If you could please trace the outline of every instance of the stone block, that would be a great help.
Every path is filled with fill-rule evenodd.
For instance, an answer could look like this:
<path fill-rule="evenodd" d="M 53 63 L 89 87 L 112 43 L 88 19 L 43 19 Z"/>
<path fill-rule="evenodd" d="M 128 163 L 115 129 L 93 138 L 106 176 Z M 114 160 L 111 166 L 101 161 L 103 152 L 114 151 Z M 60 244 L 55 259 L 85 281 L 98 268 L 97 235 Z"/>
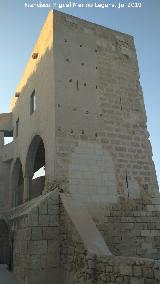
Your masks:
<path fill-rule="evenodd" d="M 154 275 L 156 280 L 160 281 L 160 270 L 156 269 L 154 271 Z"/>
<path fill-rule="evenodd" d="M 41 261 L 40 256 L 41 255 L 30 255 L 30 269 L 33 270 L 37 270 L 38 269 L 39 271 L 40 267 L 40 263 L 41 265 L 40 259 Z"/>
<path fill-rule="evenodd" d="M 145 284 L 155 284 L 155 282 L 156 284 L 155 279 L 145 279 Z"/>
<path fill-rule="evenodd" d="M 51 203 L 49 204 L 48 205 L 48 214 L 50 215 L 54 214 L 53 215 L 58 213 L 59 207 L 58 209 L 57 205 Z"/>
<path fill-rule="evenodd" d="M 37 255 L 46 254 L 47 252 L 47 241 L 45 240 L 40 240 L 36 241 L 37 240 L 33 241 L 30 241 L 28 245 L 29 251 L 30 254 L 32 255 L 36 254 Z"/>
<path fill-rule="evenodd" d="M 144 284 L 144 281 L 136 277 L 131 277 L 130 280 L 130 284 Z"/>
<path fill-rule="evenodd" d="M 54 268 L 58 267 L 59 263 L 58 258 L 59 260 L 58 256 L 59 258 L 58 254 L 49 254 L 51 253 L 45 255 L 41 255 L 41 262 L 40 267 L 42 270 L 46 270 L 46 271 L 52 268 Z"/>
<path fill-rule="evenodd" d="M 143 270 L 143 275 L 146 279 L 147 278 L 153 279 L 153 270 L 152 269 L 148 267 L 144 267 Z"/>
<path fill-rule="evenodd" d="M 141 236 L 149 237 L 153 237 L 160 236 L 160 230 L 142 230 L 141 232 Z"/>
<path fill-rule="evenodd" d="M 26 283 L 24 284 L 42 284 L 46 283 L 49 284 L 53 284 L 53 280 L 54 278 L 54 282 L 57 284 L 59 283 L 58 273 L 57 269 L 55 269 L 48 271 L 41 271 L 38 269 L 34 271 L 28 271 L 28 274 L 26 278 Z"/>
<path fill-rule="evenodd" d="M 105 267 L 105 271 L 108 272 L 112 272 L 113 268 L 114 267 L 108 265 Z"/>
<path fill-rule="evenodd" d="M 28 218 L 28 222 L 29 226 L 37 226 L 38 224 L 38 215 L 36 214 L 30 214 Z"/>
<path fill-rule="evenodd" d="M 26 255 L 28 252 L 28 241 L 22 241 L 19 243 L 20 253 L 22 255 Z"/>
<path fill-rule="evenodd" d="M 133 275 L 139 277 L 142 275 L 141 266 L 134 266 L 133 269 Z"/>
<path fill-rule="evenodd" d="M 59 236 L 58 238 L 59 234 L 58 229 L 57 227 L 43 227 L 43 239 L 50 240 L 58 240 Z"/>
<path fill-rule="evenodd" d="M 47 214 L 48 204 L 47 205 L 47 200 L 46 200 L 42 202 L 39 207 L 39 214 Z"/>
<path fill-rule="evenodd" d="M 56 267 L 58 267 L 59 263 L 58 259 L 59 261 L 59 256 L 58 251 L 54 251 L 56 252 L 54 254 L 50 253 L 47 255 L 47 268 Z"/>
<path fill-rule="evenodd" d="M 50 224 L 50 216 L 48 215 L 39 215 L 39 220 L 38 225 L 41 226 L 49 226 Z"/>
<path fill-rule="evenodd" d="M 42 227 L 32 227 L 32 240 L 42 240 L 43 239 L 42 234 Z"/>
<path fill-rule="evenodd" d="M 49 226 L 59 226 L 59 217 L 56 213 L 55 215 L 48 215 L 49 217 Z"/>
<path fill-rule="evenodd" d="M 44 270 L 47 268 L 47 254 L 43 254 L 45 255 L 41 255 L 40 260 L 41 258 L 40 263 L 40 267 L 43 271 Z"/>
<path fill-rule="evenodd" d="M 55 255 L 59 253 L 59 243 L 54 240 L 48 240 L 48 253 L 49 253 L 53 255 Z"/>
<path fill-rule="evenodd" d="M 31 238 L 31 227 L 27 227 L 29 228 L 25 228 L 24 231 L 24 240 L 29 241 Z"/>
<path fill-rule="evenodd" d="M 123 275 L 132 275 L 132 266 L 128 265 L 124 263 L 121 263 L 119 267 L 120 269 L 120 274 Z"/>

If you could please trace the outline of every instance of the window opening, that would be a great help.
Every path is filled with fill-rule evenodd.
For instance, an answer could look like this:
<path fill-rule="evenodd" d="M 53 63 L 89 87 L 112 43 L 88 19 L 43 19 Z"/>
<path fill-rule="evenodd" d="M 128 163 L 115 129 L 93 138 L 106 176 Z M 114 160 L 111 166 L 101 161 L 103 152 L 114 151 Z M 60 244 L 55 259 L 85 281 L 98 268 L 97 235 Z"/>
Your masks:
<path fill-rule="evenodd" d="M 35 90 L 34 90 L 31 95 L 30 98 L 30 113 L 31 115 L 34 111 L 35 113 L 36 107 L 36 101 Z"/>
<path fill-rule="evenodd" d="M 15 136 L 17 137 L 19 133 L 19 117 L 16 122 L 16 131 Z"/>
<path fill-rule="evenodd" d="M 77 90 L 79 90 L 79 83 L 77 79 Z"/>
<path fill-rule="evenodd" d="M 6 145 L 12 142 L 13 142 L 13 130 L 11 131 L 4 131 L 4 145 Z"/>

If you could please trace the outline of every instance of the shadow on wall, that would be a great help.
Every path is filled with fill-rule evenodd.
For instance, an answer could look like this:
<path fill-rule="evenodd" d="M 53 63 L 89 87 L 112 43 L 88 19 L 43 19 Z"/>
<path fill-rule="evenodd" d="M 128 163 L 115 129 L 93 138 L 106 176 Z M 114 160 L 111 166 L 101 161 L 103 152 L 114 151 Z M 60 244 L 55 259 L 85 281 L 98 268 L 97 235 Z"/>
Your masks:
<path fill-rule="evenodd" d="M 27 192 L 29 192 L 29 200 L 30 200 L 40 195 L 41 195 L 45 185 L 45 149 L 44 144 L 42 138 L 38 135 L 36 135 L 33 139 L 29 147 L 26 162 L 25 174 L 28 180 L 27 187 L 28 185 Z M 36 173 L 43 168 L 44 168 L 44 172 L 38 174 L 42 175 L 36 177 Z"/>
<path fill-rule="evenodd" d="M 22 166 L 21 162 L 19 158 L 17 158 L 14 163 L 11 172 L 11 183 L 12 201 L 12 206 L 15 207 L 23 203 L 24 184 L 24 180 L 23 175 Z"/>
<path fill-rule="evenodd" d="M 8 227 L 6 223 L 2 218 L 0 221 L 0 266 L 1 264 L 5 264 L 9 265 L 9 256 L 10 258 L 9 249 L 9 232 Z"/>

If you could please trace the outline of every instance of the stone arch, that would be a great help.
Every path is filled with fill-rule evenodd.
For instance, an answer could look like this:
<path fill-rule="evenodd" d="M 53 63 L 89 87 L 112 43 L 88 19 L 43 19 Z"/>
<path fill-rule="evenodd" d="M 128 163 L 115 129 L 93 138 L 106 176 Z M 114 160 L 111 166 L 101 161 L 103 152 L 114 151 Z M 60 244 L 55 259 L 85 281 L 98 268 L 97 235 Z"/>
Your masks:
<path fill-rule="evenodd" d="M 7 264 L 8 266 L 9 262 L 9 256 L 10 258 L 9 253 L 9 230 L 8 225 L 5 219 L 0 217 L 0 264 Z"/>
<path fill-rule="evenodd" d="M 28 150 L 27 155 L 25 167 L 25 177 L 27 180 L 26 186 L 26 190 L 28 194 L 28 199 L 30 200 L 37 196 L 41 195 L 45 185 L 45 148 L 44 143 L 40 135 L 36 135 L 32 140 Z M 37 171 L 41 171 L 37 174 L 37 177 L 35 173 L 39 172 Z"/>
<path fill-rule="evenodd" d="M 11 192 L 12 198 L 11 196 L 12 201 L 12 203 L 11 201 L 13 207 L 17 206 L 23 203 L 23 199 L 24 185 L 24 180 L 23 175 L 22 164 L 19 158 L 16 158 L 12 166 L 11 175 Z"/>

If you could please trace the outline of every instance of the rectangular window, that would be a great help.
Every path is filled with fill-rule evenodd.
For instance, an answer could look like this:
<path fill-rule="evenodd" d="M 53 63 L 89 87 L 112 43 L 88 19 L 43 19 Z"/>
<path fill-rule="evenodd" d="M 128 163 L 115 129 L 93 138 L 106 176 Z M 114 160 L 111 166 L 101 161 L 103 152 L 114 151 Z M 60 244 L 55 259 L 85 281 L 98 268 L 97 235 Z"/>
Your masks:
<path fill-rule="evenodd" d="M 19 117 L 16 122 L 16 131 L 15 136 L 17 137 L 19 133 Z"/>
<path fill-rule="evenodd" d="M 36 103 L 35 90 L 34 90 L 31 95 L 30 98 L 30 113 L 31 115 L 34 111 L 35 113 L 36 107 Z"/>
<path fill-rule="evenodd" d="M 8 144 L 12 142 L 13 142 L 13 131 L 4 131 L 4 145 Z"/>

